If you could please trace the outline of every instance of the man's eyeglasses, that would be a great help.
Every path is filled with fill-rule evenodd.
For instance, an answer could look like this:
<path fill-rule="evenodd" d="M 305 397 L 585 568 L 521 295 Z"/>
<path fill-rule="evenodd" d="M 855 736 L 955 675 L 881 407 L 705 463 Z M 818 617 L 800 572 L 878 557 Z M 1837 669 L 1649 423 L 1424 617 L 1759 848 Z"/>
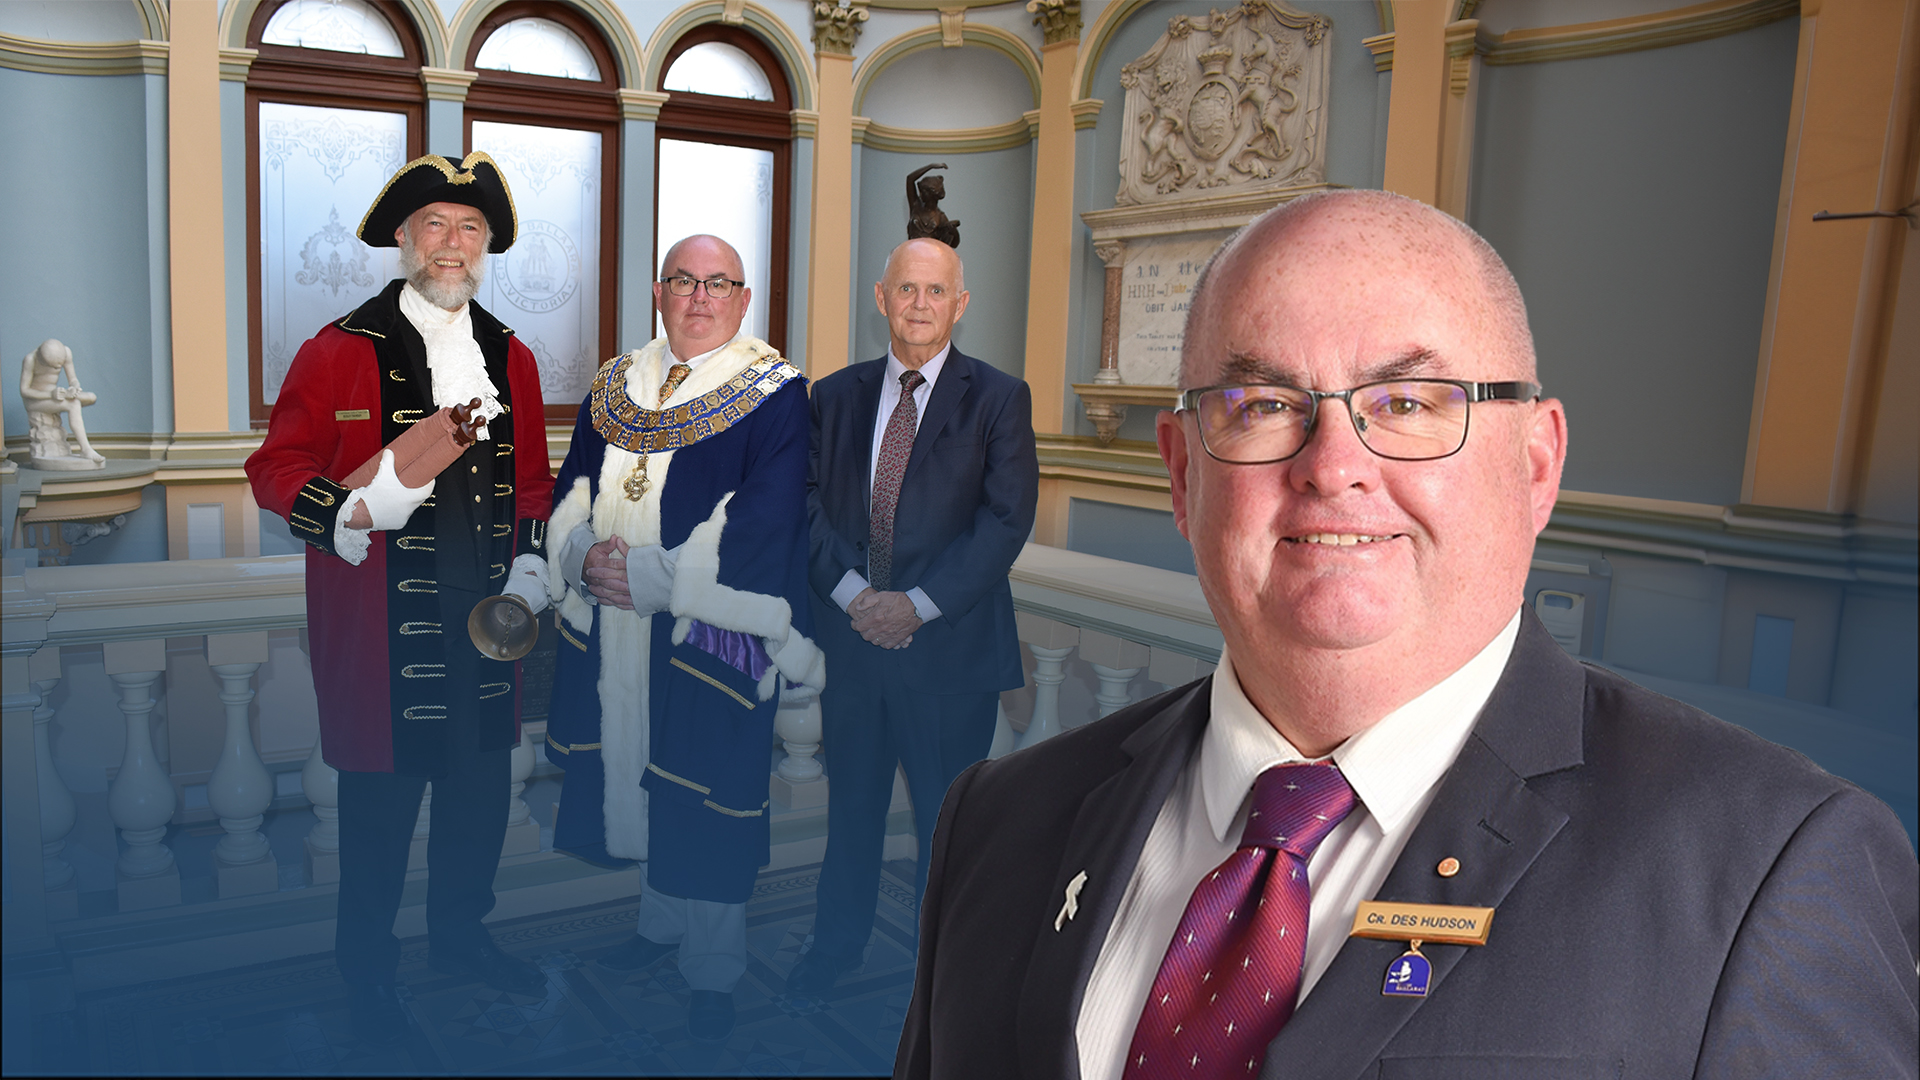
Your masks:
<path fill-rule="evenodd" d="M 745 282 L 718 277 L 703 280 L 685 275 L 677 275 L 660 279 L 672 295 L 682 297 L 692 296 L 697 288 L 704 287 L 708 296 L 715 300 L 728 299 L 736 287 L 744 287 Z"/>
<path fill-rule="evenodd" d="M 1372 453 L 1394 460 L 1429 460 L 1449 457 L 1464 447 L 1473 403 L 1488 401 L 1534 401 L 1543 390 L 1536 382 L 1515 381 L 1486 383 L 1432 379 L 1406 379 L 1376 382 L 1341 391 L 1317 391 L 1272 384 L 1204 387 L 1181 391 L 1176 411 L 1193 413 L 1197 419 L 1203 446 L 1214 459 L 1233 464 L 1267 464 L 1286 460 L 1301 452 L 1315 429 L 1322 400 L 1337 399 L 1345 403 L 1359 439 Z"/>

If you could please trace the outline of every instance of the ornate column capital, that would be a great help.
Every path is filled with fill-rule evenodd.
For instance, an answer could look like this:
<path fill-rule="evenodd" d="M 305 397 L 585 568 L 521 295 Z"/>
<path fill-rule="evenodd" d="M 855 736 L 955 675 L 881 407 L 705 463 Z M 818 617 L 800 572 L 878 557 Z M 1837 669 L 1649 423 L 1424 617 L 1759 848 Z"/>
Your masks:
<path fill-rule="evenodd" d="M 844 6 L 836 0 L 815 0 L 813 7 L 813 39 L 818 53 L 850 57 L 860 34 L 861 26 L 870 16 L 863 0 L 855 0 Z"/>
<path fill-rule="evenodd" d="M 420 78 L 430 100 L 465 101 L 469 87 L 478 77 L 478 72 L 459 69 L 424 67 L 420 69 Z"/>
<path fill-rule="evenodd" d="M 1025 10 L 1034 15 L 1033 23 L 1043 28 L 1045 44 L 1050 46 L 1065 41 L 1077 41 L 1082 31 L 1081 6 L 1079 0 L 1028 0 Z"/>

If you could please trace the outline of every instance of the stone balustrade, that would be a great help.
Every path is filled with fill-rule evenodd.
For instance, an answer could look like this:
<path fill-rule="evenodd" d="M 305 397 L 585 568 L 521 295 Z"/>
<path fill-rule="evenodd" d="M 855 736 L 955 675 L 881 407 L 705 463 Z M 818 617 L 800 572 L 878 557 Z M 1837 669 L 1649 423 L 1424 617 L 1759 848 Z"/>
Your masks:
<path fill-rule="evenodd" d="M 320 755 L 304 642 L 305 602 L 302 557 L 272 557 L 25 569 L 11 561 L 0 581 L 4 610 L 3 740 L 8 872 L 6 956 L 55 957 L 103 985 L 273 958 L 198 948 L 240 914 L 259 931 L 246 947 L 310 953 L 331 947 L 331 897 L 339 874 L 338 775 Z M 1223 641 L 1194 576 L 1029 543 L 1010 573 L 1020 639 L 1030 656 L 1028 688 L 1005 695 L 992 755 L 1028 746 L 1212 671 Z M 1650 684 L 1798 748 L 1902 807 L 1913 805 L 1912 734 L 1879 734 L 1836 712 L 1752 692 L 1645 678 Z M 524 915 L 633 895 L 633 871 L 605 871 L 540 849 L 540 830 L 525 795 L 538 766 L 543 723 L 534 723 L 514 752 L 496 917 Z M 820 705 L 814 690 L 784 690 L 774 724 L 785 753 L 770 774 L 776 866 L 819 859 L 831 776 L 822 767 Z M 312 808 L 300 872 L 284 878 L 266 833 L 278 812 Z M 151 925 L 172 936 L 145 968 L 127 960 L 139 927 Z M 423 850 L 432 819 L 430 786 L 417 813 L 416 847 Z M 889 825 L 893 855 L 911 854 L 911 826 Z M 182 858 L 198 890 L 182 891 Z M 195 830 L 215 843 L 182 839 Z"/>

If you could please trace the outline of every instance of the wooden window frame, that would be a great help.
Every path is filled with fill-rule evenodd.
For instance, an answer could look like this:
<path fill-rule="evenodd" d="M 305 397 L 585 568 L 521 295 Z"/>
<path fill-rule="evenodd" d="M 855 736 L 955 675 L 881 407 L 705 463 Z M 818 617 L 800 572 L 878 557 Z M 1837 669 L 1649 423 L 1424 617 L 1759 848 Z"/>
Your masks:
<path fill-rule="evenodd" d="M 792 92 L 789 78 L 772 47 L 749 30 L 719 24 L 705 24 L 688 31 L 669 48 L 660 69 L 663 81 L 680 55 L 695 45 L 716 41 L 739 48 L 759 64 L 773 89 L 774 101 L 768 102 L 671 90 L 655 124 L 654 220 L 656 225 L 650 268 L 658 266 L 666 244 L 678 239 L 658 236 L 659 142 L 664 139 L 736 146 L 772 152 L 773 159 L 771 233 L 767 342 L 784 355 L 787 345 L 792 216 Z M 657 321 L 657 312 L 653 311 L 649 284 L 649 328 Z"/>
<path fill-rule="evenodd" d="M 622 124 L 617 61 L 602 32 L 592 21 L 565 3 L 516 0 L 491 11 L 472 38 L 465 61 L 466 69 L 479 74 L 469 89 L 463 112 L 463 145 L 472 152 L 474 121 L 530 125 L 595 132 L 602 137 L 599 260 L 600 288 L 597 356 L 603 359 L 622 352 L 617 336 L 620 287 L 619 274 L 620 222 L 618 211 Z M 546 19 L 564 26 L 584 43 L 602 74 L 599 82 L 477 68 L 478 52 L 495 30 L 513 20 L 532 17 Z M 573 421 L 578 415 L 580 402 L 545 404 L 545 416 L 551 421 Z"/>
<path fill-rule="evenodd" d="M 268 0 L 258 6 L 248 27 L 247 42 L 259 54 L 249 67 L 245 89 L 248 326 L 249 422 L 251 429 L 266 429 L 272 408 L 264 402 L 263 341 L 263 304 L 259 122 L 259 107 L 262 102 L 404 113 L 407 119 L 407 161 L 424 154 L 425 90 L 418 73 L 424 62 L 424 49 L 411 19 L 397 0 L 370 0 L 388 21 L 401 43 L 405 55 L 395 58 L 261 43 L 260 39 L 273 15 L 288 0 Z"/>

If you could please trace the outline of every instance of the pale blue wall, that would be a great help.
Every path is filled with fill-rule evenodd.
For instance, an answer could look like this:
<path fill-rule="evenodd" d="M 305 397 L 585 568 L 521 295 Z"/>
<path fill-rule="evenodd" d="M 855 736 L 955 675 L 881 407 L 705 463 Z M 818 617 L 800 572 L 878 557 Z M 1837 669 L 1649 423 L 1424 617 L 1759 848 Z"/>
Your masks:
<path fill-rule="evenodd" d="M 82 414 L 89 434 L 167 432 L 173 430 L 167 282 L 164 79 L 157 76 L 67 76 L 0 69 L 0 146 L 8 147 L 7 168 L 0 170 L 0 235 L 5 235 L 6 258 L 0 258 L 0 375 L 7 433 L 24 434 L 27 426 L 18 388 L 20 360 L 46 338 L 57 338 L 72 348 L 83 387 L 100 392 L 100 401 Z"/>
<path fill-rule="evenodd" d="M 1736 34 L 1672 48 L 1484 70 L 1469 221 L 1506 257 L 1528 301 L 1544 386 L 1567 403 L 1571 433 L 1566 488 L 1721 504 L 1739 500 L 1796 55 L 1798 20 L 1788 19 Z"/>
<path fill-rule="evenodd" d="M 898 60 L 875 77 L 856 106 L 856 113 L 886 125 L 917 129 L 951 129 L 1004 124 L 1021 119 L 1023 114 L 1035 107 L 1031 84 L 1025 72 L 1007 55 L 991 48 L 973 47 L 923 49 Z M 955 87 L 967 87 L 966 93 L 954 93 Z"/>
<path fill-rule="evenodd" d="M 943 211 L 960 221 L 961 244 L 958 251 L 966 267 L 970 306 L 953 337 L 960 350 L 1015 375 L 1023 374 L 1032 213 L 1032 149 L 1030 144 L 1006 150 L 970 153 L 938 151 L 907 154 L 864 148 L 857 156 L 859 182 L 853 294 L 853 362 L 884 356 L 888 342 L 887 324 L 873 302 L 873 284 L 881 278 L 888 252 L 906 238 L 905 175 L 923 165 L 944 160 L 948 197 L 940 204 Z"/>
<path fill-rule="evenodd" d="M 227 335 L 227 374 L 229 429 L 243 432 L 250 427 L 250 357 L 246 194 L 248 184 L 245 121 L 245 84 L 223 80 L 219 84 L 221 140 L 222 211 Z"/>

